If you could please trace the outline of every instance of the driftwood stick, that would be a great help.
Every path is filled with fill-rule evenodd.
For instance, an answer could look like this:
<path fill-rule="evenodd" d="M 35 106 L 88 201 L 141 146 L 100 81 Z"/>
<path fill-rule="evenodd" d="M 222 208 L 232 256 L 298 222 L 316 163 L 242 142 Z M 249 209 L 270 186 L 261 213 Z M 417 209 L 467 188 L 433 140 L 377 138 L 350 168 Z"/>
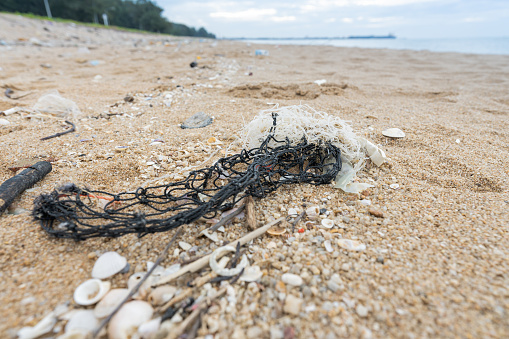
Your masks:
<path fill-rule="evenodd" d="M 225 217 L 223 218 L 217 223 L 208 229 L 209 232 L 211 233 L 215 232 L 218 228 L 224 225 L 231 220 L 236 216 L 241 213 L 245 206 L 244 204 L 237 208 L 237 210 L 231 213 Z"/>
<path fill-rule="evenodd" d="M 76 128 L 75 124 L 67 120 L 64 122 L 72 127 L 68 129 L 63 132 L 58 133 L 39 139 L 42 140 L 46 140 L 70 133 L 74 132 L 76 129 Z"/>
<path fill-rule="evenodd" d="M 112 318 L 120 309 L 139 289 L 144 282 L 145 282 L 155 269 L 161 262 L 167 254 L 170 248 L 182 231 L 182 228 L 179 228 L 170 241 L 166 246 L 161 254 L 160 254 L 152 267 L 129 293 L 124 299 L 114 310 L 111 314 L 102 321 L 97 329 L 92 333 L 92 337 L 96 338 L 101 330 L 105 327 Z"/>
<path fill-rule="evenodd" d="M 254 202 L 253 198 L 251 196 L 247 196 L 245 206 L 246 210 L 246 217 L 248 226 L 250 230 L 254 230 L 257 228 L 257 224 L 256 219 Z"/>
<path fill-rule="evenodd" d="M 296 220 L 292 222 L 292 227 L 291 232 L 293 235 L 295 227 L 297 224 L 302 218 L 306 212 L 304 211 L 299 214 L 299 216 L 295 219 Z"/>
<path fill-rule="evenodd" d="M 212 253 L 203 257 L 189 265 L 182 268 L 178 271 L 172 274 L 162 278 L 157 282 L 153 285 L 155 286 L 166 284 L 179 277 L 189 272 L 195 272 L 199 270 L 208 265 Z M 241 246 L 258 237 L 265 233 L 269 228 L 285 219 L 282 217 L 261 227 L 239 239 L 234 241 L 227 245 L 236 246 L 239 242 Z M 218 259 L 223 256 L 227 252 L 223 252 L 221 256 L 221 254 L 215 259 Z"/>
<path fill-rule="evenodd" d="M 4 212 L 12 203 L 15 199 L 19 195 L 39 181 L 43 179 L 52 169 L 51 163 L 46 161 L 41 161 L 22 171 L 22 172 L 7 180 L 0 186 L 0 214 Z"/>

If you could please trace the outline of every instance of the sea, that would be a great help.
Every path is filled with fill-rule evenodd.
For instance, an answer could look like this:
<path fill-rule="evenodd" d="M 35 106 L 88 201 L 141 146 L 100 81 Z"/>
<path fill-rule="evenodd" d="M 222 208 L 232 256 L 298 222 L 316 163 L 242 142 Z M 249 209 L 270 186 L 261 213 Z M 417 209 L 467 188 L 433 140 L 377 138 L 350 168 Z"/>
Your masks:
<path fill-rule="evenodd" d="M 326 45 L 344 47 L 352 47 L 382 49 L 412 50 L 419 51 L 446 52 L 453 52 L 475 54 L 486 54 L 509 55 L 509 36 L 507 37 L 485 38 L 460 38 L 426 39 L 412 39 L 408 38 L 380 39 L 375 38 L 367 39 L 269 39 L 246 39 L 242 41 L 254 44 L 269 44 L 282 45 L 286 44 L 299 45 Z"/>

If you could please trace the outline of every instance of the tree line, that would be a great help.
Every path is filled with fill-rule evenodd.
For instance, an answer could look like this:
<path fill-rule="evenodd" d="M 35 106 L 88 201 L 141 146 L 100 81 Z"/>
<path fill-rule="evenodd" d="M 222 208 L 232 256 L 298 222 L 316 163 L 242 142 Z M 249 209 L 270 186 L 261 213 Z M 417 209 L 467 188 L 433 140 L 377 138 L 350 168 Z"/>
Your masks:
<path fill-rule="evenodd" d="M 142 30 L 153 32 L 170 34 L 180 36 L 186 36 L 215 38 L 215 35 L 206 31 L 204 27 L 197 29 L 181 24 L 171 22 L 162 16 L 163 9 L 159 7 L 156 3 L 150 0 L 90 0 L 86 1 L 80 0 L 47 0 L 53 17 L 75 20 L 80 22 L 103 23 L 103 14 L 106 14 L 109 25 Z M 0 11 L 26 13 L 31 13 L 35 15 L 43 16 L 47 16 L 44 0 L 0 0 Z"/>

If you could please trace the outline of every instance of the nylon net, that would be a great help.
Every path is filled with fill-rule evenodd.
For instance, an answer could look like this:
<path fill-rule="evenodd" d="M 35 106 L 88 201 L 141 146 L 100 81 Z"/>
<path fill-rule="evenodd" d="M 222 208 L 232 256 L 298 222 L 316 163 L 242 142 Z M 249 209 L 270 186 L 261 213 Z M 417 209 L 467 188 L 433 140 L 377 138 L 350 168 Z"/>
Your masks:
<path fill-rule="evenodd" d="M 318 185 L 330 183 L 341 169 L 341 150 L 329 142 L 309 143 L 304 136 L 298 144 L 292 143 L 288 140 L 276 140 L 274 134 L 277 123 L 277 114 L 273 114 L 273 125 L 269 134 L 259 147 L 248 150 L 243 150 L 238 154 L 221 158 L 211 166 L 191 172 L 184 180 L 145 188 L 141 187 L 133 192 L 112 193 L 81 188 L 73 184 L 67 184 L 48 194 L 42 194 L 34 200 L 33 216 L 39 221 L 43 229 L 52 236 L 80 240 L 96 237 L 118 237 L 135 232 L 140 237 L 150 233 L 167 231 L 202 218 L 210 219 L 215 217 L 222 211 L 230 209 L 238 202 L 246 196 L 262 198 L 275 191 L 282 185 L 300 183 Z"/>

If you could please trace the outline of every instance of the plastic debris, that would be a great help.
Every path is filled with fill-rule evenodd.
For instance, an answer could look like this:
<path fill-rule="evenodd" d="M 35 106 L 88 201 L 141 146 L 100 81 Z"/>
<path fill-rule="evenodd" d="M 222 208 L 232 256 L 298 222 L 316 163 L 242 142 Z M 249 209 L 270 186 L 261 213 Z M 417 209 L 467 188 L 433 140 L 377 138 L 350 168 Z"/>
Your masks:
<path fill-rule="evenodd" d="M 199 64 L 195 61 L 194 61 L 190 63 L 190 67 L 193 68 L 197 67 L 198 65 Z"/>
<path fill-rule="evenodd" d="M 209 116 L 203 112 L 198 112 L 183 122 L 181 126 L 182 129 L 186 129 L 201 128 L 205 127 L 209 125 L 213 122 L 213 119 Z"/>
<path fill-rule="evenodd" d="M 269 55 L 269 51 L 261 49 L 257 49 L 256 51 L 255 49 L 255 55 L 258 56 L 267 56 Z"/>
<path fill-rule="evenodd" d="M 315 80 L 314 83 L 320 86 L 326 83 L 327 81 L 324 79 L 320 79 L 322 80 Z"/>
<path fill-rule="evenodd" d="M 61 96 L 58 91 L 53 91 L 40 97 L 36 103 L 33 107 L 34 110 L 43 113 L 54 115 L 58 117 L 67 119 L 72 118 L 77 119 L 82 113 L 74 102 Z"/>

